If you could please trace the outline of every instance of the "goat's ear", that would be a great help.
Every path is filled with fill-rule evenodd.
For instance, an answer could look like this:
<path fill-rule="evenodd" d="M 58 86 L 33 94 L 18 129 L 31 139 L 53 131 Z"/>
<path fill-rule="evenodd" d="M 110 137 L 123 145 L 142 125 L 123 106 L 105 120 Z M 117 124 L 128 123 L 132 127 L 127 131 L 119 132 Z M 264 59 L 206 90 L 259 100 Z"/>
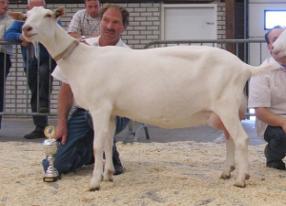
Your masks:
<path fill-rule="evenodd" d="M 10 12 L 9 10 L 8 15 L 10 16 L 14 19 L 20 21 L 25 21 L 27 17 L 26 14 L 19 12 Z"/>
<path fill-rule="evenodd" d="M 58 8 L 54 11 L 54 17 L 57 18 L 64 15 L 64 8 L 62 7 Z"/>

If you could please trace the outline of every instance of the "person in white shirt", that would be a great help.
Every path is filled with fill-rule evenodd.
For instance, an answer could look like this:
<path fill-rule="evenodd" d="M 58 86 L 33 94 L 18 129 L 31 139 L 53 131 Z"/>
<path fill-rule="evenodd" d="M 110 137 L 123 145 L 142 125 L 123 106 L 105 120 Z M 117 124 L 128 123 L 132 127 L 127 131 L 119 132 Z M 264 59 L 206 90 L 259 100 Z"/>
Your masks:
<path fill-rule="evenodd" d="M 67 30 L 69 34 L 77 39 L 83 39 L 91 37 L 95 37 L 99 35 L 99 27 L 100 21 L 99 14 L 100 4 L 99 0 L 86 0 L 84 1 L 85 5 L 85 9 L 82 9 L 78 11 L 74 14 Z"/>
<path fill-rule="evenodd" d="M 264 74 L 256 76 L 251 78 L 249 88 L 249 98 L 248 107 L 255 108 L 256 116 L 257 116 L 256 125 L 257 132 L 259 136 L 263 136 L 267 144 L 264 151 L 266 159 L 266 166 L 272 168 L 285 170 L 285 164 L 282 159 L 285 157 L 286 151 L 286 77 L 286 69 L 283 65 L 283 59 L 277 59 L 275 55 L 272 52 L 272 45 L 274 42 L 285 29 L 279 26 L 276 26 L 265 34 L 265 38 L 267 43 L 268 49 L 271 55 L 277 62 L 281 64 L 281 68 L 274 70 L 272 70 Z M 269 61 L 270 59 L 265 60 Z"/>
<path fill-rule="evenodd" d="M 60 173 L 66 173 L 72 171 L 81 167 L 81 166 L 90 164 L 94 162 L 93 153 L 93 130 L 92 121 L 88 111 L 78 107 L 76 105 L 73 107 L 74 103 L 73 94 L 71 89 L 69 83 L 59 68 L 56 68 L 52 75 L 57 79 L 61 80 L 62 84 L 59 95 L 58 104 L 58 118 L 56 132 L 56 136 L 61 143 L 55 156 L 55 166 Z M 108 4 L 100 10 L 100 36 L 96 38 L 88 39 L 85 41 L 93 45 L 101 47 L 108 46 L 115 46 L 128 47 L 120 38 L 128 24 L 129 14 L 127 10 L 120 6 Z M 116 148 L 116 144 L 114 142 L 113 151 L 113 162 L 115 170 L 114 175 L 117 175 L 123 173 L 124 169 L 119 158 L 119 154 Z M 125 128 L 129 121 L 127 118 L 117 117 L 116 120 L 116 133 L 118 133 Z M 47 158 L 42 161 L 44 169 L 45 171 L 48 165 Z"/>

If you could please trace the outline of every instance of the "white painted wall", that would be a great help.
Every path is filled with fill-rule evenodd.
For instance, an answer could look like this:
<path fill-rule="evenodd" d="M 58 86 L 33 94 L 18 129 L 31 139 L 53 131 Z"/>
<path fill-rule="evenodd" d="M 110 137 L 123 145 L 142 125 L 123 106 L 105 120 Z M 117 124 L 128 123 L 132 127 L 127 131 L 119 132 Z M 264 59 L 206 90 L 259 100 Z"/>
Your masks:
<path fill-rule="evenodd" d="M 161 37 L 162 40 L 177 40 L 212 39 L 217 39 L 217 5 L 215 4 L 168 4 L 162 4 Z"/>

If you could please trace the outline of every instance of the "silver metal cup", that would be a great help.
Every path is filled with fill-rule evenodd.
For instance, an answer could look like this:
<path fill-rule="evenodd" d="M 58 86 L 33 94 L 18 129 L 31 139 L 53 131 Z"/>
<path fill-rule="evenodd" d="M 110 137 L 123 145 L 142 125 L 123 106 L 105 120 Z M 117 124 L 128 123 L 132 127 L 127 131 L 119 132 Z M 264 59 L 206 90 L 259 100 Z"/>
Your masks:
<path fill-rule="evenodd" d="M 55 127 L 53 126 L 47 126 L 44 131 L 45 136 L 49 139 L 44 140 L 43 145 L 44 152 L 48 161 L 49 166 L 48 167 L 44 175 L 43 180 L 45 182 L 53 182 L 57 181 L 60 177 L 58 172 L 56 168 L 54 166 L 54 157 L 57 151 L 58 145 L 58 143 L 56 139 L 55 138 Z"/>

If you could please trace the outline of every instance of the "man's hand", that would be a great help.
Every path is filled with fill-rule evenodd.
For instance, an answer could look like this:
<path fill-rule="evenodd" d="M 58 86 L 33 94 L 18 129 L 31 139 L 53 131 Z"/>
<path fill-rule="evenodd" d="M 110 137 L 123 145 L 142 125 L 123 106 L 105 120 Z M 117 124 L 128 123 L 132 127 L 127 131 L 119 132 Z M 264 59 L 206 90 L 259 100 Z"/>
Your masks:
<path fill-rule="evenodd" d="M 280 52 L 275 52 L 271 50 L 270 52 L 272 56 L 278 63 L 282 65 L 286 65 L 286 56 L 282 56 L 284 55 Z"/>
<path fill-rule="evenodd" d="M 67 129 L 67 122 L 65 121 L 58 121 L 56 129 L 56 138 L 60 140 L 62 144 L 65 144 L 67 141 L 68 130 Z"/>
<path fill-rule="evenodd" d="M 69 32 L 68 34 L 78 40 L 82 39 L 81 38 L 81 35 L 79 33 L 75 32 Z"/>
<path fill-rule="evenodd" d="M 26 47 L 31 43 L 27 41 L 23 36 L 22 34 L 20 37 L 21 42 L 21 46 Z"/>
<path fill-rule="evenodd" d="M 284 132 L 286 133 L 286 119 L 281 126 Z"/>

